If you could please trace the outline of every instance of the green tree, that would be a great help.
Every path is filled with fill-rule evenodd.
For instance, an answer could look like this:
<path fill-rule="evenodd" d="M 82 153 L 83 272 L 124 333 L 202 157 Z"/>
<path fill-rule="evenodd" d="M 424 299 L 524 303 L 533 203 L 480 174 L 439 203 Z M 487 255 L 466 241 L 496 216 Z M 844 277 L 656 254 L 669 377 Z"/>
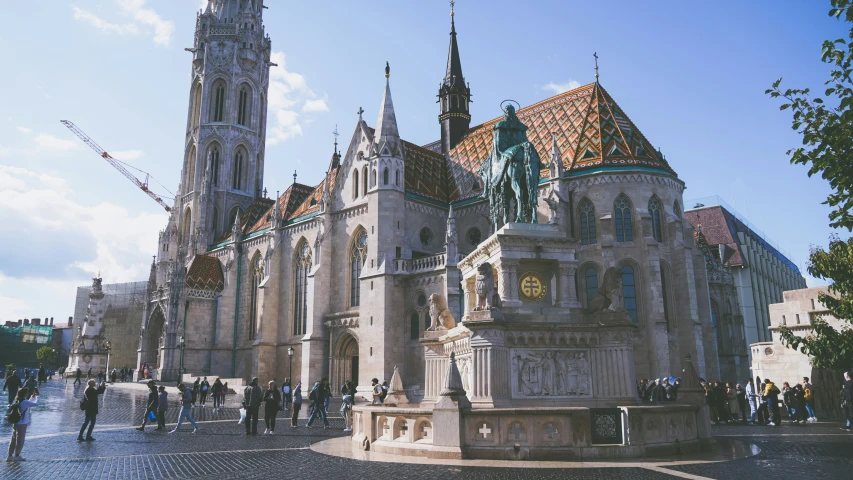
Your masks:
<path fill-rule="evenodd" d="M 56 356 L 56 352 L 53 348 L 48 346 L 40 347 L 36 352 L 36 356 L 39 361 L 50 364 L 52 363 Z"/>
<path fill-rule="evenodd" d="M 830 240 L 828 251 L 818 247 L 812 247 L 807 269 L 812 276 L 833 281 L 828 289 L 830 294 L 819 293 L 818 299 L 829 311 L 831 315 L 845 323 L 853 325 L 853 282 L 853 238 L 844 241 L 834 235 Z M 805 337 L 800 337 L 787 327 L 780 328 L 780 335 L 784 344 L 790 348 L 797 349 L 810 356 L 814 367 L 836 370 L 850 370 L 853 366 L 853 328 L 849 325 L 845 325 L 839 330 L 832 327 L 823 319 L 819 317 L 813 320 L 813 332 Z"/>
<path fill-rule="evenodd" d="M 779 110 L 792 110 L 792 128 L 802 136 L 802 146 L 787 151 L 791 163 L 809 166 L 808 175 L 820 174 L 831 186 L 832 192 L 824 203 L 832 208 L 829 217 L 831 227 L 853 229 L 853 108 L 853 27 L 845 39 L 827 40 L 822 45 L 822 62 L 831 65 L 830 77 L 825 83 L 824 98 L 811 95 L 810 89 L 781 89 L 781 77 L 766 92 L 770 97 L 784 99 Z M 832 236 L 827 251 L 819 247 L 812 247 L 807 268 L 811 276 L 831 281 L 828 294 L 819 294 L 819 301 L 826 306 L 830 314 L 844 323 L 840 330 L 833 328 L 822 318 L 816 318 L 813 323 L 813 332 L 802 338 L 786 327 L 781 328 L 780 335 L 783 343 L 810 356 L 814 367 L 848 371 L 853 365 L 853 283 L 853 237 L 845 242 L 837 236 Z M 830 0 L 829 16 L 853 23 L 853 0 Z"/>
<path fill-rule="evenodd" d="M 802 134 L 802 146 L 788 150 L 791 163 L 809 166 L 808 176 L 819 174 L 829 183 L 833 190 L 824 203 L 832 207 L 829 217 L 831 227 L 853 230 L 853 158 L 853 82 L 853 27 L 846 39 L 826 40 L 822 47 L 822 61 L 833 66 L 823 95 L 828 99 L 812 96 L 809 88 L 781 90 L 782 78 L 778 79 L 765 93 L 774 98 L 780 98 L 785 101 L 779 110 L 791 109 L 793 113 L 792 129 Z M 853 22 L 852 0 L 831 0 L 830 16 Z"/>

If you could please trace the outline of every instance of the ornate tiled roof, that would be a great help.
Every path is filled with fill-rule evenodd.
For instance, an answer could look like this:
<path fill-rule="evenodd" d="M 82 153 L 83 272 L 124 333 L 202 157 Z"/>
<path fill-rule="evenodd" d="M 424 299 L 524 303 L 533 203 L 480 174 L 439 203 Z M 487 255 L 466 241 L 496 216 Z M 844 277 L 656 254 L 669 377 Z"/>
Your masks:
<path fill-rule="evenodd" d="M 535 146 L 546 163 L 551 150 L 552 135 L 556 135 L 566 172 L 611 166 L 638 166 L 656 168 L 676 175 L 665 160 L 653 147 L 599 83 L 592 83 L 555 96 L 517 111 L 518 118 L 528 126 L 527 137 Z M 472 127 L 450 153 L 450 163 L 449 168 L 453 181 L 447 184 L 454 189 L 449 192 L 449 200 L 453 202 L 477 196 L 481 193 L 471 187 L 479 180 L 477 173 L 480 165 L 491 152 L 493 137 L 493 126 L 504 117 L 499 117 L 481 125 Z"/>
<path fill-rule="evenodd" d="M 335 187 L 338 169 L 335 169 L 322 181 L 304 198 L 291 214 L 284 217 L 285 219 L 289 220 L 320 211 L 321 206 L 321 201 L 325 182 L 329 181 L 329 191 L 331 192 Z"/>
<path fill-rule="evenodd" d="M 203 255 L 196 255 L 193 259 L 187 272 L 185 280 L 185 284 L 188 288 L 204 290 L 210 290 L 219 293 L 224 289 L 224 278 L 219 260 L 214 257 Z"/>
<path fill-rule="evenodd" d="M 303 184 L 294 183 L 279 197 L 278 206 L 283 218 L 288 218 L 307 197 L 313 192 L 314 188 Z M 272 205 L 260 217 L 248 230 L 244 230 L 244 234 L 248 234 L 271 226 Z M 271 204 L 274 201 L 270 200 Z"/>
<path fill-rule="evenodd" d="M 241 227 L 241 231 L 244 235 L 253 231 L 256 224 L 267 220 L 267 215 L 275 201 L 268 198 L 257 198 L 240 214 Z M 220 240 L 225 240 L 230 239 L 232 234 L 231 230 L 232 224 L 224 232 Z"/>
<path fill-rule="evenodd" d="M 419 146 L 404 141 L 406 149 L 405 186 L 406 192 L 415 194 L 444 203 L 448 203 L 448 192 L 452 189 L 448 187 L 453 184 L 453 177 L 449 175 L 448 164 L 443 155 Z"/>

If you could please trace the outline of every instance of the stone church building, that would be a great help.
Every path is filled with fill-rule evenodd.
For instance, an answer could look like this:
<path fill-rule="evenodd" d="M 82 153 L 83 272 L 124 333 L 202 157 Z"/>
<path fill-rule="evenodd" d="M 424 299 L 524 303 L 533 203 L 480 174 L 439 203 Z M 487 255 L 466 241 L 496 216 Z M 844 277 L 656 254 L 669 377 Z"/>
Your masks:
<path fill-rule="evenodd" d="M 174 379 L 182 371 L 200 375 L 284 380 L 287 376 L 307 383 L 328 376 L 334 392 L 348 378 L 367 390 L 372 377 L 389 380 L 396 365 L 412 398 L 424 396 L 424 349 L 420 341 L 430 324 L 429 296 L 441 294 L 457 324 L 470 298 L 462 293 L 458 262 L 493 233 L 479 169 L 492 147 L 495 120 L 471 126 L 470 98 L 477 85 L 465 81 L 453 17 L 446 71 L 438 93 L 440 111 L 435 142 L 421 146 L 406 141 L 397 126 L 389 66 L 377 71 L 376 96 L 364 100 L 379 101 L 379 113 L 373 126 L 360 113 L 349 140 L 331 150 L 325 177 L 317 186 L 295 183 L 269 199 L 263 184 L 271 39 L 264 33 L 262 0 L 212 0 L 197 18 L 184 155 L 179 194 L 160 242 L 149 282 L 149 302 L 142 321 L 139 360 L 155 367 L 161 379 Z M 565 277 L 571 286 L 565 304 L 587 306 L 608 267 L 620 271 L 625 308 L 636 327 L 634 352 L 636 377 L 657 377 L 680 373 L 683 358 L 690 353 L 702 377 L 715 378 L 719 375 L 704 256 L 695 245 L 692 227 L 683 219 L 683 181 L 595 77 L 595 82 L 518 109 L 517 114 L 545 164 L 539 187 L 538 223 L 555 223 L 575 241 L 576 261 L 552 273 L 552 284 Z M 434 92 L 423 92 L 424 109 L 432 108 Z M 513 264 L 494 265 L 513 279 Z"/>

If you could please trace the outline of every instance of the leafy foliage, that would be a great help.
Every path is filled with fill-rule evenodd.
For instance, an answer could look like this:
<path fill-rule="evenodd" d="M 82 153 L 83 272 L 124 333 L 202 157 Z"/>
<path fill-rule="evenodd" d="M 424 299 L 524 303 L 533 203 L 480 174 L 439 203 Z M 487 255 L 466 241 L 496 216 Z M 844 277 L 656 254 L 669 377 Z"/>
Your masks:
<path fill-rule="evenodd" d="M 847 323 L 852 323 L 853 315 L 853 237 L 845 241 L 833 235 L 828 250 L 817 247 L 812 248 L 807 270 L 814 277 L 834 280 L 828 289 L 831 295 L 820 293 L 818 299 L 829 311 L 832 316 Z M 810 356 L 814 367 L 838 370 L 850 370 L 853 366 L 853 327 L 845 325 L 841 330 L 836 330 L 820 317 L 813 321 L 813 333 L 801 338 L 787 327 L 782 327 L 780 333 L 783 343 L 790 347 Z"/>
<path fill-rule="evenodd" d="M 793 114 L 792 129 L 802 134 L 802 146 L 788 150 L 791 163 L 809 166 L 808 176 L 819 174 L 829 183 L 833 190 L 824 203 L 833 208 L 829 215 L 831 227 L 853 229 L 853 137 L 853 80 L 853 27 L 846 38 L 823 42 L 822 51 L 822 62 L 832 65 L 830 77 L 825 83 L 826 87 L 824 94 L 831 106 L 820 97 L 812 97 L 810 89 L 781 89 L 782 78 L 778 79 L 765 93 L 771 97 L 784 99 L 785 103 L 780 106 L 780 110 L 792 109 Z M 832 8 L 828 15 L 853 23 L 853 0 L 831 0 Z"/>
<path fill-rule="evenodd" d="M 36 357 L 39 361 L 49 363 L 53 361 L 56 356 L 56 352 L 53 348 L 48 346 L 40 347 L 36 352 Z"/>

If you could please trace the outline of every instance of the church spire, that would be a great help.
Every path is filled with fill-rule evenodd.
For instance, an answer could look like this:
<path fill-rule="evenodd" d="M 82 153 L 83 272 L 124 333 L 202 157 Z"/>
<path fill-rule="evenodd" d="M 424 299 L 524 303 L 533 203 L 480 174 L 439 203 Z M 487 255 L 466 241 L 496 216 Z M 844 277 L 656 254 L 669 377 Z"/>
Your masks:
<path fill-rule="evenodd" d="M 470 89 L 466 83 L 462 70 L 455 26 L 455 2 L 451 0 L 451 24 L 450 39 L 445 76 L 438 92 L 440 107 L 441 141 L 442 153 L 447 154 L 459 141 L 470 126 L 469 104 L 471 95 Z"/>
<path fill-rule="evenodd" d="M 385 70 L 386 84 L 382 102 L 381 104 L 375 132 L 375 152 L 379 154 L 391 154 L 397 152 L 400 144 L 400 138 L 393 104 L 390 89 L 390 64 L 386 62 Z M 388 150 L 387 153 L 385 149 L 387 146 Z"/>

